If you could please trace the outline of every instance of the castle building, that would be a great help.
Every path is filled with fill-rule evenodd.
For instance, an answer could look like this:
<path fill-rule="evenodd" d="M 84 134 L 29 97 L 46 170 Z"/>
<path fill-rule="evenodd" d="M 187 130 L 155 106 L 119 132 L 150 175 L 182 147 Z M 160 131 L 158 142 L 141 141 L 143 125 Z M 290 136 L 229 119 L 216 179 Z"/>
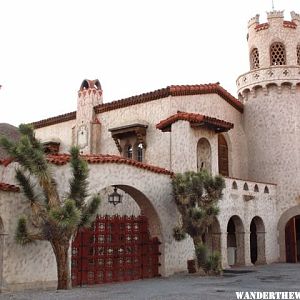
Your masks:
<path fill-rule="evenodd" d="M 103 199 L 94 228 L 81 233 L 72 242 L 70 254 L 72 263 L 71 269 L 73 285 L 90 284 L 144 278 L 160 275 L 167 276 L 187 269 L 187 260 L 194 258 L 194 247 L 190 237 L 178 243 L 173 236 L 173 228 L 180 223 L 180 216 L 172 197 L 171 177 L 173 173 L 205 169 L 213 175 L 224 175 L 226 187 L 219 203 L 220 213 L 205 234 L 205 241 L 211 251 L 221 252 L 223 266 L 263 264 L 275 262 L 300 262 L 300 256 L 300 84 L 300 16 L 292 11 L 290 21 L 284 20 L 283 11 L 268 12 L 268 21 L 260 24 L 258 15 L 248 22 L 248 34 L 250 71 L 237 78 L 238 99 L 226 91 L 219 83 L 174 86 L 103 104 L 103 91 L 99 80 L 83 80 L 78 92 L 77 110 L 69 113 L 33 123 L 37 137 L 44 143 L 62 194 L 67 190 L 70 173 L 68 164 L 69 158 L 68 151 L 72 145 L 77 145 L 89 165 L 90 193 L 100 193 Z M 0 205 L 1 209 L 0 244 L 0 283 L 2 289 L 20 289 L 30 287 L 55 286 L 56 272 L 55 258 L 47 242 L 21 247 L 14 242 L 14 234 L 17 217 L 28 211 L 28 206 L 14 179 L 15 162 L 2 160 L 0 166 Z M 114 195 L 118 196 L 121 203 L 106 200 Z"/>

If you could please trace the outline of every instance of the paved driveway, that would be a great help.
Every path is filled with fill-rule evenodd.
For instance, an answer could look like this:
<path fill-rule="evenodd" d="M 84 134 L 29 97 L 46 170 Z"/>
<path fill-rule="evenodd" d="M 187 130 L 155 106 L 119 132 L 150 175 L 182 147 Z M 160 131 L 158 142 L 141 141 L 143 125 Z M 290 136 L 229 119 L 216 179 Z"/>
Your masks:
<path fill-rule="evenodd" d="M 271 265 L 261 266 L 244 269 L 235 269 L 236 273 L 226 273 L 221 277 L 201 277 L 184 273 L 179 274 L 166 278 L 162 278 L 141 280 L 124 283 L 120 283 L 78 288 L 68 291 L 30 291 L 7 294 L 0 294 L 0 299 L 37 300 L 42 299 L 83 300 L 101 299 L 124 300 L 146 299 L 157 300 L 171 299 L 173 300 L 182 299 L 186 300 L 195 299 L 201 300 L 212 299 L 236 299 L 235 291 L 300 291 L 300 264 L 273 264 Z M 242 273 L 244 270 L 249 272 Z"/>

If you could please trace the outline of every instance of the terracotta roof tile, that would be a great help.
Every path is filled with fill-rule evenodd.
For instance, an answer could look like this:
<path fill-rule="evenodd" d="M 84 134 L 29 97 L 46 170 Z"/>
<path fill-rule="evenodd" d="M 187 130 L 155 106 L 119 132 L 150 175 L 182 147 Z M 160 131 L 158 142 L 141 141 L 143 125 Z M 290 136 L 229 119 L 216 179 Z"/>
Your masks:
<path fill-rule="evenodd" d="M 170 128 L 172 124 L 180 120 L 189 121 L 193 127 L 194 126 L 200 125 L 202 126 L 212 128 L 217 131 L 219 132 L 223 131 L 227 131 L 233 128 L 234 124 L 215 118 L 210 117 L 203 115 L 194 113 L 178 112 L 176 113 L 178 114 L 173 115 L 162 121 L 156 125 L 156 128 L 161 130 L 164 131 L 170 131 Z"/>
<path fill-rule="evenodd" d="M 296 29 L 297 28 L 297 24 L 292 21 L 283 21 L 283 26 L 287 28 L 291 28 Z"/>
<path fill-rule="evenodd" d="M 172 176 L 173 174 L 172 172 L 166 169 L 151 165 L 143 163 L 130 159 L 114 155 L 82 155 L 82 158 L 86 160 L 88 163 L 92 164 L 96 164 L 111 163 L 131 165 L 132 166 L 150 171 L 156 173 L 158 173 Z M 70 160 L 70 155 L 68 154 L 60 154 L 56 155 L 48 155 L 47 158 L 49 162 L 58 165 L 62 165 L 67 164 Z"/>
<path fill-rule="evenodd" d="M 184 96 L 188 95 L 211 94 L 217 94 L 235 108 L 242 113 L 243 111 L 243 104 L 217 83 L 211 83 L 213 84 L 191 85 L 174 85 L 170 86 L 150 92 L 115 101 L 110 102 L 101 104 L 94 107 L 95 113 L 101 113 L 129 106 L 152 101 L 159 99 L 166 98 L 170 96 Z M 72 112 L 65 114 L 35 122 L 31 123 L 35 128 L 39 128 L 75 119 L 76 117 L 76 112 Z"/>
<path fill-rule="evenodd" d="M 269 23 L 264 23 L 256 25 L 255 30 L 258 31 L 264 30 L 269 28 Z"/>
<path fill-rule="evenodd" d="M 46 119 L 31 123 L 34 127 L 35 129 L 60 123 L 75 119 L 76 119 L 76 111 L 68 113 L 61 115 L 60 115 Z"/>
<path fill-rule="evenodd" d="M 20 188 L 14 185 L 9 184 L 1 182 L 0 183 L 0 191 L 15 192 L 20 192 Z"/>

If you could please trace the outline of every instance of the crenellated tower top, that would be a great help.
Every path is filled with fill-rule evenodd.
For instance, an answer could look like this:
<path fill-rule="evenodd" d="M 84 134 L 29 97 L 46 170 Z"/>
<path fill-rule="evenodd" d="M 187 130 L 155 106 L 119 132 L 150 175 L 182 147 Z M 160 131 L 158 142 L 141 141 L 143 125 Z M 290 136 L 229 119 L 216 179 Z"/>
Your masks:
<path fill-rule="evenodd" d="M 300 15 L 291 11 L 291 20 L 284 20 L 284 11 L 273 10 L 267 13 L 267 23 L 260 23 L 259 18 L 259 14 L 250 19 L 248 23 L 248 33 L 247 37 L 248 41 L 250 66 L 250 71 L 240 76 L 237 80 L 237 87 L 240 100 L 245 100 L 243 94 L 253 91 L 259 87 L 267 89 L 268 85 L 272 84 L 280 87 L 282 84 L 289 85 L 293 88 L 300 83 Z"/>

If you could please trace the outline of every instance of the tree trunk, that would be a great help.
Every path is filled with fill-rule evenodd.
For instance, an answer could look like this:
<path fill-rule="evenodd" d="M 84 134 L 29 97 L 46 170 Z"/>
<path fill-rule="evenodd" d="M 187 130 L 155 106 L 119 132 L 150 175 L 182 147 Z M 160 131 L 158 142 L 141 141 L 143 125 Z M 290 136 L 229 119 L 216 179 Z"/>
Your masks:
<path fill-rule="evenodd" d="M 51 243 L 53 250 L 55 254 L 57 266 L 57 272 L 58 282 L 57 289 L 70 289 L 71 287 L 69 263 L 68 251 L 69 249 L 69 243 L 60 244 L 58 241 L 52 241 Z"/>

